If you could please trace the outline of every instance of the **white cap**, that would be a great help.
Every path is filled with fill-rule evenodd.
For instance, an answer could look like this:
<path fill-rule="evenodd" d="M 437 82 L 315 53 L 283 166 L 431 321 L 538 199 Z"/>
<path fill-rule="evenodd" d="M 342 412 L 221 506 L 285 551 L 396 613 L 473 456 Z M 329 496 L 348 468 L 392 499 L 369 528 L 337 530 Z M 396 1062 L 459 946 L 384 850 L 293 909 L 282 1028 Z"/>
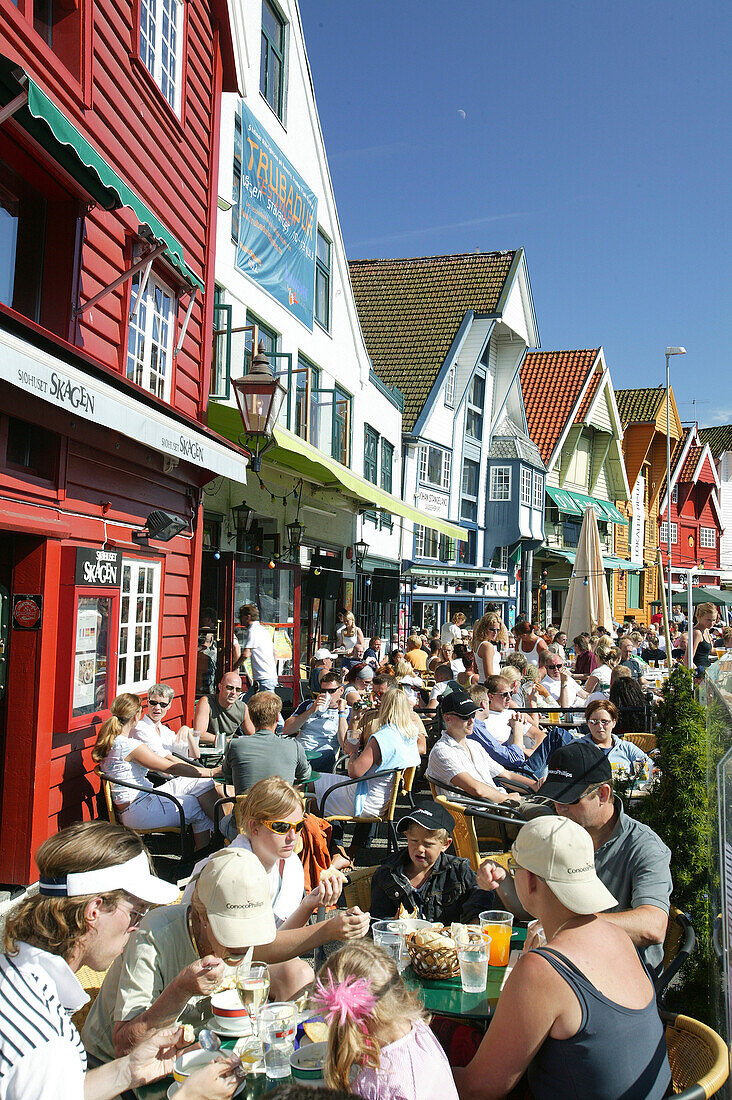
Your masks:
<path fill-rule="evenodd" d="M 336 655 L 332 653 L 326 648 L 321 648 L 316 651 L 314 655 L 314 660 L 336 659 Z"/>
<path fill-rule="evenodd" d="M 83 872 L 74 872 L 57 879 L 39 878 L 39 891 L 43 896 L 76 897 L 90 895 L 101 895 L 117 890 L 123 890 L 144 902 L 155 905 L 172 904 L 180 894 L 177 887 L 155 876 L 151 871 L 148 856 L 144 851 L 121 864 Z"/>
<path fill-rule="evenodd" d="M 250 850 L 229 847 L 214 853 L 202 869 L 196 881 L 194 893 L 205 908 L 208 920 L 214 935 L 221 945 L 228 947 L 256 946 L 272 942 L 276 934 L 276 926 L 271 904 L 268 876 L 259 860 Z"/>
<path fill-rule="evenodd" d="M 532 872 L 545 881 L 550 890 L 566 908 L 577 914 L 589 914 L 610 910 L 618 905 L 617 900 L 599 879 L 595 870 L 593 842 L 589 834 L 582 826 L 565 817 L 544 816 L 535 819 L 522 827 L 511 849 L 515 861 L 522 868 Z"/>

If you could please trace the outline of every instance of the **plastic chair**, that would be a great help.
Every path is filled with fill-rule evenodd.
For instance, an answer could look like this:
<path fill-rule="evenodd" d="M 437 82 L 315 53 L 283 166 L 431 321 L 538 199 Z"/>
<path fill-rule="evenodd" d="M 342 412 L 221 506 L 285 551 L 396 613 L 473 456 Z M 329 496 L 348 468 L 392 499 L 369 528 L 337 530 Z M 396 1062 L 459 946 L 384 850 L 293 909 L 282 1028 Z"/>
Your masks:
<path fill-rule="evenodd" d="M 104 797 L 109 821 L 114 824 L 125 824 L 118 819 L 111 793 L 111 784 L 147 794 L 153 793 L 158 797 L 170 800 L 176 807 L 179 821 L 177 825 L 138 828 L 131 830 L 141 837 L 168 834 L 179 835 L 179 857 L 182 864 L 192 861 L 194 848 L 192 827 L 186 823 L 184 810 L 179 800 L 171 793 L 133 783 L 108 776 L 97 767 L 94 772 L 99 776 Z"/>
<path fill-rule="evenodd" d="M 326 805 L 329 798 L 334 792 L 364 781 L 364 777 L 357 779 L 349 779 L 344 782 L 335 785 L 325 792 L 318 809 L 317 816 L 329 821 L 342 821 L 357 824 L 368 823 L 387 824 L 387 844 L 389 853 L 398 851 L 398 841 L 394 821 L 394 817 L 398 795 L 403 773 L 402 769 L 393 769 L 388 771 L 378 772 L 368 776 L 369 781 L 380 778 L 393 777 L 392 787 L 383 811 L 380 815 L 364 815 L 357 817 L 335 813 L 330 815 L 326 811 Z"/>
<path fill-rule="evenodd" d="M 690 956 L 696 945 L 696 936 L 689 917 L 678 909 L 670 906 L 669 919 L 664 945 L 663 969 L 655 981 L 657 999 L 662 1003 L 665 992 L 672 979 L 678 974 L 686 960 Z"/>
<path fill-rule="evenodd" d="M 674 1094 L 682 1100 L 705 1100 L 717 1094 L 729 1076 L 729 1051 L 723 1039 L 707 1025 L 690 1017 L 662 1012 L 661 1017 L 665 1025 L 665 1035 L 672 1076 Z"/>

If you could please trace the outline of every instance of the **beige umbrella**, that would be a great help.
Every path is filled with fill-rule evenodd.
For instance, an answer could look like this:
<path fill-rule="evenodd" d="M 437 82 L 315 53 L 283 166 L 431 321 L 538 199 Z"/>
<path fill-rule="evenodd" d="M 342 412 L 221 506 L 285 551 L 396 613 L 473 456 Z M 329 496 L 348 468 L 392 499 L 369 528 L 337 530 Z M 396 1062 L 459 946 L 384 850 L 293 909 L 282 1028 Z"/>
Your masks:
<path fill-rule="evenodd" d="M 585 511 L 561 626 L 561 630 L 566 633 L 569 640 L 585 631 L 593 632 L 600 626 L 612 633 L 613 626 L 608 591 L 606 582 L 595 510 L 588 505 Z"/>

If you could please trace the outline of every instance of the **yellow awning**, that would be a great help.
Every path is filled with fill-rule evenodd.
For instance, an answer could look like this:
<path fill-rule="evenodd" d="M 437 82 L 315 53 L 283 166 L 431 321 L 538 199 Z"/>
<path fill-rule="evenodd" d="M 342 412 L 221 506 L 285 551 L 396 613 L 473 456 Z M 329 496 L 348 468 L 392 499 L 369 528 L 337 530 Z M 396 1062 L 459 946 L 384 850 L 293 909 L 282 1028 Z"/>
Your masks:
<path fill-rule="evenodd" d="M 360 505 L 367 505 L 369 509 L 395 514 L 459 541 L 467 541 L 469 532 L 447 521 L 427 516 L 421 511 L 375 485 L 288 430 L 278 426 L 275 430 L 276 446 L 265 455 L 264 463 L 274 463 L 289 470 L 296 476 L 304 476 L 327 488 L 333 488 Z M 242 426 L 238 408 L 213 401 L 209 404 L 208 423 L 211 428 L 234 442 L 238 442 Z"/>

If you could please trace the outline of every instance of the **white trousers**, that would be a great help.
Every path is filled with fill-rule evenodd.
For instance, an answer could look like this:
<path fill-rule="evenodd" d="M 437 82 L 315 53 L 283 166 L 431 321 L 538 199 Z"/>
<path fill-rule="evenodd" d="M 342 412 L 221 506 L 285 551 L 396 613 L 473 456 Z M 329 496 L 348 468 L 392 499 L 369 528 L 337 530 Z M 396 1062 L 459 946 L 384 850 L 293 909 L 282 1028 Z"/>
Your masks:
<path fill-rule="evenodd" d="M 168 799 L 159 797 L 156 791 L 165 791 L 175 796 L 182 806 L 186 823 L 191 824 L 194 833 L 213 832 L 213 823 L 202 808 L 196 796 L 212 788 L 214 784 L 209 780 L 199 780 L 182 777 L 175 777 L 148 794 L 141 794 L 134 800 L 129 808 L 120 815 L 121 823 L 134 829 L 146 829 L 167 826 L 174 826 L 180 822 L 177 807 Z"/>

